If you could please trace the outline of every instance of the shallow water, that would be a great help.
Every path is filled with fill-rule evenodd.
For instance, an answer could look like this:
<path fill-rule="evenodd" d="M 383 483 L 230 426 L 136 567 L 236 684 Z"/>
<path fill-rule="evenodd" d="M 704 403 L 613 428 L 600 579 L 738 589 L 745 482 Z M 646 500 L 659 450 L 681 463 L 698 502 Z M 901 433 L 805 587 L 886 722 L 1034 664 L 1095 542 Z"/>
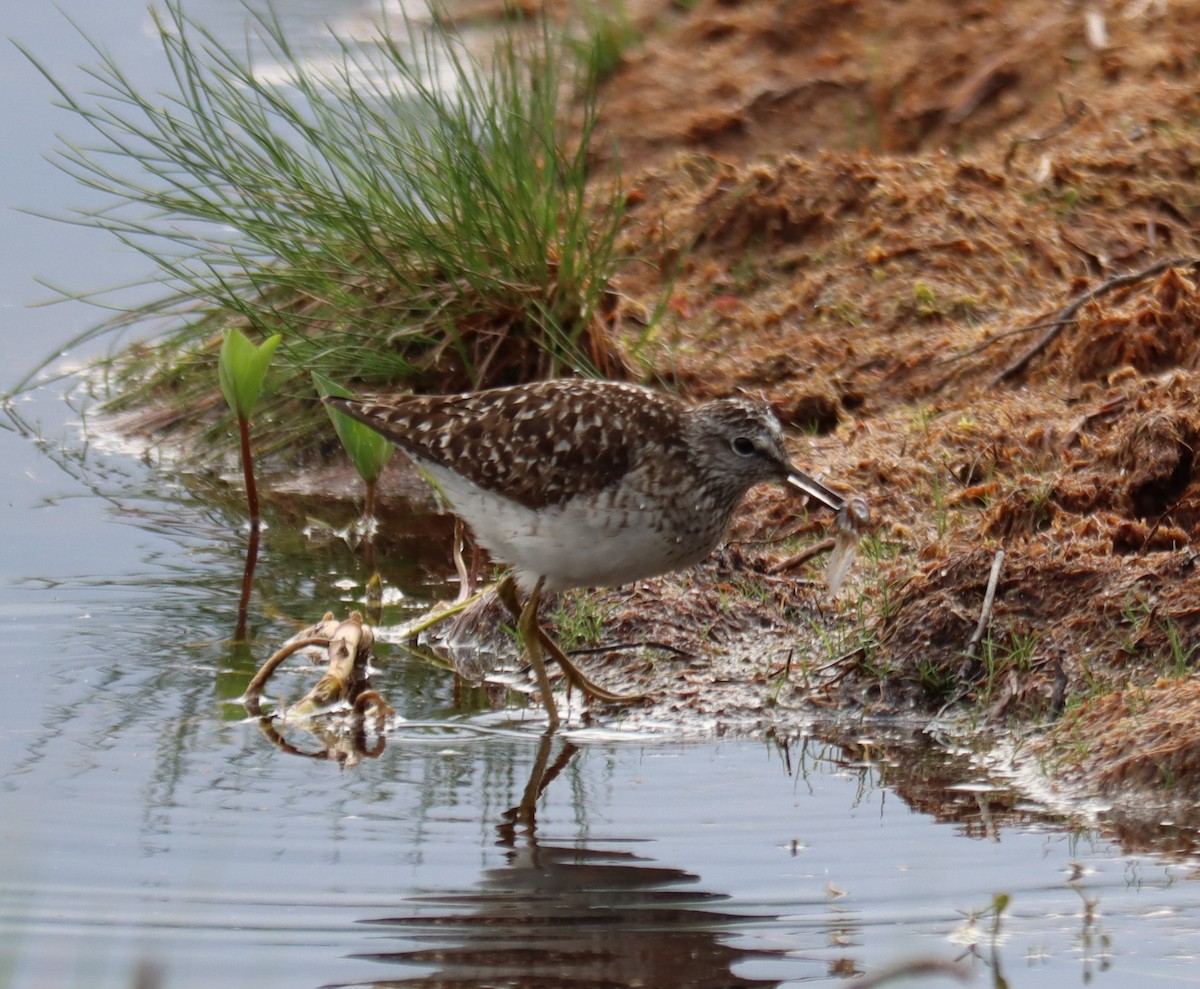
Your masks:
<path fill-rule="evenodd" d="M 340 544 L 309 545 L 292 519 L 270 515 L 253 603 L 251 647 L 231 646 L 245 537 L 235 501 L 214 500 L 130 455 L 90 443 L 58 384 L 27 395 L 0 424 L 2 666 L 7 700 L 0 726 L 0 986 L 484 986 L 834 986 L 909 958 L 961 959 L 976 986 L 1196 985 L 1200 895 L 1190 833 L 1143 836 L 1138 848 L 1176 848 L 1172 855 L 1124 849 L 1098 828 L 1056 816 L 995 781 L 981 780 L 967 753 L 950 754 L 901 728 L 804 725 L 778 737 L 696 741 L 620 730 L 619 722 L 543 739 L 536 712 L 490 713 L 475 694 L 458 695 L 448 673 L 383 645 L 374 680 L 402 718 L 380 749 L 374 736 L 348 760 L 304 758 L 275 747 L 234 701 L 271 648 L 327 608 L 345 612 L 363 575 L 356 556 Z M 45 295 L 34 275 L 88 288 L 141 275 L 141 263 L 84 231 L 5 211 L 0 236 L 5 388 L 36 358 L 98 317 L 84 305 L 24 308 Z M 11 204 L 54 212 L 87 197 L 39 158 L 69 120 L 48 114 L 49 90 L 11 49 L 0 56 L 4 132 L 23 137 L 0 148 Z M 124 66 L 156 81 L 141 0 L 99 0 L 74 11 Z M 4 29 L 64 72 L 88 55 L 54 7 L 30 4 L 13 11 Z M 388 611 L 395 622 L 448 586 L 392 559 L 384 576 L 409 594 Z M 239 4 L 210 0 L 190 5 L 222 31 L 238 31 Z M 332 15 L 329 3 L 289 6 L 299 30 Z M 298 735 L 289 739 L 311 755 L 324 743 Z M 945 976 L 924 976 L 907 985 L 953 985 Z M 989 911 L 1000 895 L 1010 899 L 999 920 Z"/>

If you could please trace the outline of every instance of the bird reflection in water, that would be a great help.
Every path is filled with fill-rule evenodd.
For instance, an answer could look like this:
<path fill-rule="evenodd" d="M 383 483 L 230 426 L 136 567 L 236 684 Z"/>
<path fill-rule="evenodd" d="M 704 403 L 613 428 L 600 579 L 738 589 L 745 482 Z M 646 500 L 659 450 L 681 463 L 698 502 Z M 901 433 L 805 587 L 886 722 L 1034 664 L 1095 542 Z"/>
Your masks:
<path fill-rule="evenodd" d="M 564 740 L 552 762 L 553 737 L 542 737 L 534 767 L 519 804 L 504 813 L 497 829 L 499 846 L 508 849 L 506 865 L 486 870 L 476 891 L 421 897 L 420 906 L 445 908 L 445 912 L 372 919 L 370 924 L 397 929 L 397 937 L 429 946 L 356 955 L 361 958 L 428 969 L 427 974 L 376 981 L 377 986 L 450 989 L 499 984 L 526 989 L 572 986 L 605 987 L 643 986 L 730 989 L 778 986 L 778 981 L 738 977 L 731 969 L 748 961 L 781 957 L 783 951 L 747 950 L 727 945 L 727 932 L 738 924 L 775 919 L 723 912 L 713 908 L 726 895 L 678 888 L 696 882 L 699 877 L 682 870 L 659 866 L 631 852 L 539 841 L 535 817 L 537 799 L 578 753 L 577 747 Z"/>

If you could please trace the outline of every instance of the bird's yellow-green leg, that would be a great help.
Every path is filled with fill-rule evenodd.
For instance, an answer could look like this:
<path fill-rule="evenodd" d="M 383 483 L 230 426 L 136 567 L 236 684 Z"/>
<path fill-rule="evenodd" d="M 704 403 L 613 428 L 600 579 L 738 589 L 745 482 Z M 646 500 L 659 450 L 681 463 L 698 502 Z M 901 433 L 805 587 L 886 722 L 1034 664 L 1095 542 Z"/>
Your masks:
<path fill-rule="evenodd" d="M 518 625 L 527 649 L 533 658 L 531 646 L 535 638 L 538 645 L 538 659 L 544 672 L 543 648 L 558 663 L 568 681 L 588 695 L 606 703 L 631 703 L 644 699 L 645 693 L 622 694 L 611 691 L 590 680 L 564 653 L 561 649 L 548 635 L 536 620 L 536 606 L 530 616 L 536 636 L 522 624 L 526 619 L 529 601 L 523 610 L 518 602 L 514 579 L 507 575 L 496 588 L 497 594 L 513 616 L 518 619 Z M 534 591 L 540 603 L 541 580 Z M 539 678 L 539 689 L 545 689 Z M 535 665 L 535 673 L 539 672 Z"/>
<path fill-rule="evenodd" d="M 539 579 L 522 608 L 519 604 L 514 583 L 511 577 L 506 577 L 497 588 L 498 596 L 517 620 L 519 630 L 525 650 L 533 667 L 551 731 L 558 727 L 560 720 L 542 653 L 542 636 L 537 617 L 543 580 Z"/>
<path fill-rule="evenodd" d="M 539 626 L 541 645 L 560 666 L 569 680 L 587 694 L 606 703 L 631 703 L 645 699 L 646 695 L 642 693 L 620 694 L 602 687 L 591 680 L 565 655 L 561 649 Z"/>

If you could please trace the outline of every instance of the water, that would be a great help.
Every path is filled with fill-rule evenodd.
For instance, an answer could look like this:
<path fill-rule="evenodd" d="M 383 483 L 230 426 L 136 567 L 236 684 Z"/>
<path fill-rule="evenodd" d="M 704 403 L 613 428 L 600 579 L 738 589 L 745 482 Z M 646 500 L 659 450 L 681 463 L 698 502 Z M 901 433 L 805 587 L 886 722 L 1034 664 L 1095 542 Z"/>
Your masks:
<path fill-rule="evenodd" d="M 0 605 L 5 713 L 0 725 L 0 987 L 243 986 L 836 986 L 909 958 L 961 959 L 974 985 L 1016 988 L 1200 984 L 1195 954 L 1200 911 L 1194 859 L 1123 848 L 1098 826 L 1064 818 L 980 777 L 970 761 L 900 728 L 800 726 L 778 738 L 694 741 L 597 729 L 542 739 L 535 715 L 494 716 L 456 695 L 448 674 L 383 646 L 375 684 L 411 724 L 360 749 L 336 739 L 351 759 L 307 758 L 276 748 L 233 700 L 274 645 L 328 608 L 345 611 L 360 564 L 345 547 L 307 545 L 295 519 L 271 513 L 253 606 L 251 648 L 231 646 L 245 537 L 236 505 L 87 439 L 59 384 L 26 395 L 0 423 Z M 97 319 L 83 304 L 28 309 L 47 295 L 34 276 L 85 289 L 136 279 L 143 264 L 94 234 L 6 210 L 0 217 L 0 294 L 6 387 L 47 351 Z M 56 213 L 89 197 L 40 158 L 71 119 L 48 112 L 49 89 L 11 47 L 0 52 L 0 110 L 9 140 L 0 146 L 7 204 Z M 140 0 L 93 0 L 68 11 L 148 85 L 163 85 Z M 5 11 L 4 30 L 67 76 L 89 53 L 52 5 L 24 4 Z M 235 37 L 243 15 L 235 0 L 196 0 L 188 10 Z M 291 4 L 284 13 L 301 33 L 355 4 Z M 1137 847 L 1193 847 L 1166 827 Z M 385 576 L 419 592 L 404 561 L 391 560 Z M 299 751 L 319 755 L 328 740 L 294 735 Z M 953 985 L 933 974 L 907 985 Z"/>

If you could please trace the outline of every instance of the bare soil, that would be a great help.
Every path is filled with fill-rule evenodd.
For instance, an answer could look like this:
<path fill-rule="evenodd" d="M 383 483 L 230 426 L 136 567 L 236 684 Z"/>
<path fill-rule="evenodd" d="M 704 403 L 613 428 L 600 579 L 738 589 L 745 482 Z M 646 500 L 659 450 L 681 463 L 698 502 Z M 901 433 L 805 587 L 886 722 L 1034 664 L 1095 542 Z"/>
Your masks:
<path fill-rule="evenodd" d="M 1200 1 L 1065 3 L 859 0 L 703 0 L 693 6 L 648 2 L 636 8 L 646 39 L 607 83 L 602 147 L 617 151 L 632 212 L 623 249 L 640 260 L 621 275 L 620 342 L 666 382 L 697 398 L 746 388 L 766 394 L 789 424 L 808 434 L 793 447 L 799 462 L 834 486 L 868 497 L 877 525 L 836 606 L 822 599 L 815 564 L 797 574 L 779 562 L 821 533 L 827 518 L 795 518 L 795 499 L 761 488 L 737 518 L 730 551 L 702 572 L 609 594 L 609 634 L 624 638 L 666 628 L 698 654 L 715 637 L 757 688 L 744 710 L 775 723 L 814 708 L 931 718 L 942 711 L 1037 738 L 1027 749 L 1060 780 L 1100 791 L 1118 781 L 1186 801 L 1200 793 L 1199 585 L 1193 541 L 1200 531 L 1200 369 Z M 714 667 L 674 667 L 673 701 L 721 717 L 722 683 L 738 666 Z M 1005 553 L 983 636 L 971 647 L 997 551 Z M 646 317 L 660 301 L 664 271 L 677 274 L 661 326 L 646 338 Z M 729 606 L 729 582 L 738 582 L 737 607 Z"/>

